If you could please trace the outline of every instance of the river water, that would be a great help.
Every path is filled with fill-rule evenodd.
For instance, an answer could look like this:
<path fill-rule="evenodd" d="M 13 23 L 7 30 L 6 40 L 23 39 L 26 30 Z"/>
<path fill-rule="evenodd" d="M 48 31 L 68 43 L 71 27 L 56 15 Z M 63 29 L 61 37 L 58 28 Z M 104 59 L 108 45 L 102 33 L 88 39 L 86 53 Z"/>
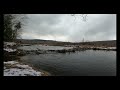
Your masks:
<path fill-rule="evenodd" d="M 36 68 L 41 70 L 42 69 L 49 72 L 54 76 L 116 76 L 116 51 L 109 51 L 95 50 L 97 51 L 91 50 L 88 50 L 84 51 L 78 51 L 74 53 L 56 53 L 47 54 L 31 55 L 22 56 L 21 59 L 23 62 L 28 63 L 32 65 Z"/>

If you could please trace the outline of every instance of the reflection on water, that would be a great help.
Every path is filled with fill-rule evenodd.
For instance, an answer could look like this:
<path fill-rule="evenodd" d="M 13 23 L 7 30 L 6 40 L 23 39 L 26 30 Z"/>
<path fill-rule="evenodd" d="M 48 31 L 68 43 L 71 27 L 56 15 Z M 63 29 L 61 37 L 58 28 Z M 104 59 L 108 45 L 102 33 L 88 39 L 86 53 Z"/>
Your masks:
<path fill-rule="evenodd" d="M 54 75 L 59 76 L 115 76 L 116 74 L 116 51 L 100 51 L 86 50 L 88 51 L 84 51 L 73 53 L 59 54 L 61 53 L 55 54 L 46 54 L 34 55 L 30 55 L 24 56 L 20 59 L 24 62 L 31 64 L 36 67 L 36 68 L 45 70 L 49 72 Z"/>

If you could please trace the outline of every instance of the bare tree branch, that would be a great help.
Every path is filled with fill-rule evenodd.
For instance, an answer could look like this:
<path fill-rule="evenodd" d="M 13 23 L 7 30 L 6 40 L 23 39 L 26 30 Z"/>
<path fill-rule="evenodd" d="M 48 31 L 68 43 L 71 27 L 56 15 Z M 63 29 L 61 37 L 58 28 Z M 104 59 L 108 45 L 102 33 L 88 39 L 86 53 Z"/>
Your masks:
<path fill-rule="evenodd" d="M 79 15 L 83 18 L 81 19 L 86 22 L 87 20 L 87 14 L 83 14 Z M 72 14 L 70 15 L 75 17 L 75 19 L 76 21 L 76 19 L 75 15 L 76 17 L 76 14 Z"/>

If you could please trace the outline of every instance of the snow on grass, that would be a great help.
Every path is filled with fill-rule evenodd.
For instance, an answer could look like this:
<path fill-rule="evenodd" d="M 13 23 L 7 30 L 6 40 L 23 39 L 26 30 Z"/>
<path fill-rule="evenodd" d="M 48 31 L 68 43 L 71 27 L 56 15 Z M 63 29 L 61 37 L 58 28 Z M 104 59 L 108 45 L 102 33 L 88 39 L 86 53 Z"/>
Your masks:
<path fill-rule="evenodd" d="M 19 62 L 13 61 L 7 61 L 9 62 L 4 62 L 4 64 L 13 64 L 11 65 L 16 64 Z"/>
<path fill-rule="evenodd" d="M 5 64 L 4 69 L 4 76 L 41 76 L 41 72 L 37 71 L 33 69 L 31 69 L 33 68 L 27 65 L 19 64 L 19 62 L 13 61 L 7 61 L 9 62 L 4 62 L 4 66 Z M 8 68 L 7 65 L 11 65 L 11 67 Z M 14 66 L 13 68 L 12 66 L 13 64 Z"/>
<path fill-rule="evenodd" d="M 5 45 L 13 46 L 17 44 L 14 42 L 4 42 L 4 46 Z"/>
<path fill-rule="evenodd" d="M 13 49 L 9 46 L 13 46 L 17 44 L 13 42 L 4 42 L 4 51 L 11 52 L 15 52 L 16 50 L 17 49 Z"/>
<path fill-rule="evenodd" d="M 96 47 L 99 49 L 109 50 L 113 50 L 114 49 L 115 51 L 116 47 Z"/>
<path fill-rule="evenodd" d="M 18 49 L 25 50 L 59 50 L 68 49 L 72 49 L 74 47 L 70 47 L 58 46 L 53 46 L 39 45 L 32 45 L 30 46 L 22 46 L 18 47 Z"/>
<path fill-rule="evenodd" d="M 15 52 L 16 50 L 17 49 L 5 48 L 4 49 L 5 51 L 10 52 Z"/>
<path fill-rule="evenodd" d="M 5 69 L 4 72 L 4 76 L 41 76 L 41 72 L 38 72 L 32 69 L 21 69 L 15 68 L 11 68 L 9 69 Z"/>
<path fill-rule="evenodd" d="M 27 65 L 23 65 L 17 64 L 16 66 L 21 68 L 32 69 L 32 67 L 30 67 Z"/>
<path fill-rule="evenodd" d="M 107 47 L 110 49 L 116 49 L 116 47 Z"/>

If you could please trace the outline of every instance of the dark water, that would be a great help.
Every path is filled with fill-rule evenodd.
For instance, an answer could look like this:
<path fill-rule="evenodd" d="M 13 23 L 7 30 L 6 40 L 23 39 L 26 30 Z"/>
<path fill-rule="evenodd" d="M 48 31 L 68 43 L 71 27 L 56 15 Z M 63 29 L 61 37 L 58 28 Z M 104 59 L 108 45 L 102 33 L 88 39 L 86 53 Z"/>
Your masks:
<path fill-rule="evenodd" d="M 24 56 L 21 58 L 23 62 L 25 62 L 31 64 L 36 67 L 36 68 L 45 70 L 49 72 L 53 75 L 58 76 L 115 76 L 116 74 L 116 51 L 100 51 L 86 50 L 88 51 L 83 51 L 74 53 L 66 54 L 46 54 L 34 55 L 30 55 Z"/>

